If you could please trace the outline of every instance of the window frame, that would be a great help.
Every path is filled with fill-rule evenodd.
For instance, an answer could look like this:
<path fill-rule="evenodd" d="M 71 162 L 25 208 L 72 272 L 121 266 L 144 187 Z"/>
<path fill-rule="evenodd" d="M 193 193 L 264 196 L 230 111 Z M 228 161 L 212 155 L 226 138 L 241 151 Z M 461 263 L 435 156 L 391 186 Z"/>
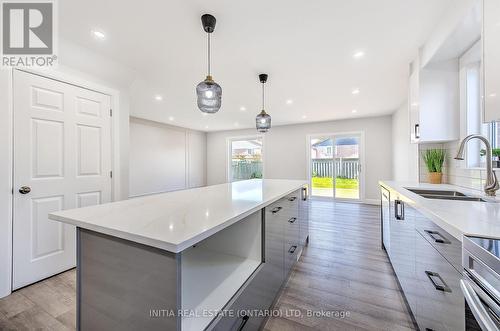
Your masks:
<path fill-rule="evenodd" d="M 470 134 L 478 134 L 485 135 L 490 142 L 493 148 L 498 148 L 500 144 L 496 137 L 498 137 L 498 131 L 500 128 L 497 122 L 484 123 L 484 119 L 483 104 L 481 100 L 481 90 L 482 92 L 481 79 L 482 75 L 481 70 L 481 58 L 477 56 L 477 52 L 480 51 L 480 41 L 479 41 L 460 57 L 459 73 L 460 103 L 461 140 Z M 467 94 L 468 80 L 468 74 L 471 68 L 477 70 L 477 75 L 479 82 L 479 96 L 478 111 L 480 132 L 472 132 L 469 128 L 469 114 Z M 465 157 L 465 161 L 460 163 L 460 167 L 464 169 L 468 169 L 472 170 L 477 169 L 484 169 L 482 157 L 478 156 L 478 161 L 476 166 L 471 165 L 471 153 L 468 152 L 470 145 L 468 145 Z M 479 148 L 482 149 L 484 145 L 481 143 Z"/>

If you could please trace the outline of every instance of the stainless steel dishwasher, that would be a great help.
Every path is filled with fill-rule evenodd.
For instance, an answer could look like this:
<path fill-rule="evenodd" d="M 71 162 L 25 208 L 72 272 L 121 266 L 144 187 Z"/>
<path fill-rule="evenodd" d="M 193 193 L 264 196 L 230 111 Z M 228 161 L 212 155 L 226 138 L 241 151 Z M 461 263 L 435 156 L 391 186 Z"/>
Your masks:
<path fill-rule="evenodd" d="M 484 238 L 464 236 L 462 248 L 462 264 L 464 268 L 463 278 L 460 283 L 466 301 L 465 308 L 465 322 L 467 331 L 477 330 L 486 331 L 498 331 L 500 328 L 500 240 Z"/>

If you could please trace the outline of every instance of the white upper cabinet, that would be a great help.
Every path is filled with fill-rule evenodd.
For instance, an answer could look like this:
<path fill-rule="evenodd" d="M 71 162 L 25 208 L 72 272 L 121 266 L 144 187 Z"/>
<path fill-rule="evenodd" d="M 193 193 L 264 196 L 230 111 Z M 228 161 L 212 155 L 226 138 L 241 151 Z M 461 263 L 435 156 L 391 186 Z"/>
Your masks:
<path fill-rule="evenodd" d="M 439 62 L 432 62 L 423 68 L 414 68 L 411 74 L 409 83 L 410 87 L 409 92 L 410 131 L 411 141 L 415 143 L 424 142 L 438 142 L 451 141 L 459 139 L 459 122 L 460 114 L 459 91 L 459 73 L 458 58 Z"/>
<path fill-rule="evenodd" d="M 483 102 L 484 122 L 500 121 L 500 0 L 483 0 L 483 30 L 482 34 L 483 48 L 483 75 L 484 91 Z"/>
<path fill-rule="evenodd" d="M 459 57 L 464 53 L 481 38 L 481 2 L 477 0 L 460 0 L 457 5 L 444 16 L 441 22 L 431 34 L 429 38 L 420 50 L 417 59 L 410 65 L 409 88 L 409 103 L 410 135 L 412 143 L 445 142 L 460 139 L 460 90 Z M 500 0 L 484 0 L 499 3 Z M 500 58 L 497 72 L 500 67 Z"/>

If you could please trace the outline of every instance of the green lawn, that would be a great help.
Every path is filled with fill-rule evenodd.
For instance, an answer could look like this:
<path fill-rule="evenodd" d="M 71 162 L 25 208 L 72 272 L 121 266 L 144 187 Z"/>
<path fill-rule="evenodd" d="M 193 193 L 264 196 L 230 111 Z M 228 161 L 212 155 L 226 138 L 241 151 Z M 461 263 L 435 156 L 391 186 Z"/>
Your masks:
<path fill-rule="evenodd" d="M 359 183 L 357 179 L 336 178 L 336 187 L 340 189 L 358 189 Z M 319 177 L 313 177 L 312 180 L 312 184 L 313 188 L 333 188 L 333 178 L 325 177 L 327 178 Z"/>

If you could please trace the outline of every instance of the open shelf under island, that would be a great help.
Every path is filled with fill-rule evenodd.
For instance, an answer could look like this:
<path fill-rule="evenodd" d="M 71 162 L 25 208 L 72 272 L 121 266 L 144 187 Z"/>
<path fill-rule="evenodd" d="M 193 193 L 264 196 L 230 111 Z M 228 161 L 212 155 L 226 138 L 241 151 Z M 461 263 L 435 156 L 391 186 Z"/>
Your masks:
<path fill-rule="evenodd" d="M 307 186 L 305 181 L 289 180 L 250 180 L 160 194 L 95 206 L 52 213 L 50 219 L 77 226 L 77 326 L 79 330 L 138 330 L 257 330 L 265 322 L 267 310 L 271 309 L 294 264 L 297 260 L 308 240 Z"/>

